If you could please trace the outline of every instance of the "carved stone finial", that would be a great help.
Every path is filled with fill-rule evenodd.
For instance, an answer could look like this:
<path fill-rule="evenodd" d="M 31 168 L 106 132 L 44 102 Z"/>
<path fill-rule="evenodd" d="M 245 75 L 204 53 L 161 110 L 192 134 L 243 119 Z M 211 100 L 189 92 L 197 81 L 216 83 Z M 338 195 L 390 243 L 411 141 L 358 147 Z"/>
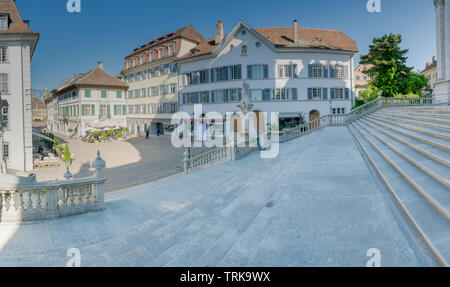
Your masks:
<path fill-rule="evenodd" d="M 106 167 L 106 165 L 105 161 L 101 158 L 100 151 L 97 151 L 97 157 L 92 163 L 92 167 L 96 169 L 96 172 L 101 174 L 102 170 Z"/>

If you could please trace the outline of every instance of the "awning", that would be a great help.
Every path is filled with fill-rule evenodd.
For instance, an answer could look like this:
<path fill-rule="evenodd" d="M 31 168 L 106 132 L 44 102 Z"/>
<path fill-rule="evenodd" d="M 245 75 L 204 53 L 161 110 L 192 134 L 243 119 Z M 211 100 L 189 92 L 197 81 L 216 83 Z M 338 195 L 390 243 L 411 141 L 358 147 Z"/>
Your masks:
<path fill-rule="evenodd" d="M 33 136 L 38 137 L 42 139 L 48 140 L 52 142 L 54 142 L 54 140 L 40 133 L 34 131 L 32 132 Z"/>

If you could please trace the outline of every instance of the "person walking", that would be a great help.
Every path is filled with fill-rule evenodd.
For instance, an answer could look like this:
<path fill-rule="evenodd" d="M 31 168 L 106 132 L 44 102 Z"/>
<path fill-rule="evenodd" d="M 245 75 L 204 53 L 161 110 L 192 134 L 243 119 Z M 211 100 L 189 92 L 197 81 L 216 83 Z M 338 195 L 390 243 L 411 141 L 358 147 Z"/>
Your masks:
<path fill-rule="evenodd" d="M 146 140 L 150 140 L 150 130 L 148 127 L 145 132 L 146 134 L 145 140 L 146 138 Z"/>

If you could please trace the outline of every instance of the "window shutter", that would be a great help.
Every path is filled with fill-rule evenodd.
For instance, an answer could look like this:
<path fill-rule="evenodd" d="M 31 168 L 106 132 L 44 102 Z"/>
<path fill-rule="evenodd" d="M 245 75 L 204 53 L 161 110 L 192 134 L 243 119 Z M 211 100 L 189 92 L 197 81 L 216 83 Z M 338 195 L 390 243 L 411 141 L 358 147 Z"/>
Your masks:
<path fill-rule="evenodd" d="M 324 78 L 328 78 L 329 76 L 328 71 L 328 67 L 329 66 L 325 65 L 323 67 L 323 76 Z"/>
<path fill-rule="evenodd" d="M 114 105 L 114 116 L 117 116 L 117 105 Z"/>
<path fill-rule="evenodd" d="M 331 99 L 335 99 L 335 88 L 332 88 L 330 89 Z"/>
<path fill-rule="evenodd" d="M 107 117 L 110 118 L 111 118 L 111 114 L 110 105 L 107 105 Z"/>
<path fill-rule="evenodd" d="M 123 110 L 123 115 L 126 115 L 126 106 L 124 105 L 122 106 Z"/>
<path fill-rule="evenodd" d="M 182 100 L 181 104 L 188 104 L 187 97 L 188 97 L 187 93 L 183 93 L 182 96 Z"/>
<path fill-rule="evenodd" d="M 349 78 L 349 66 L 345 65 L 344 66 L 344 78 L 347 79 Z"/>
<path fill-rule="evenodd" d="M 200 92 L 196 92 L 195 94 L 194 92 L 194 103 L 199 103 L 200 101 Z"/>
<path fill-rule="evenodd" d="M 215 82 L 216 81 L 215 76 L 215 69 L 211 69 L 210 71 L 211 77 L 211 82 Z"/>
<path fill-rule="evenodd" d="M 350 95 L 350 89 L 349 88 L 345 88 L 345 99 L 349 99 Z"/>
<path fill-rule="evenodd" d="M 269 67 L 268 65 L 264 65 L 263 68 L 264 74 L 264 78 L 267 79 L 269 78 Z"/>
<path fill-rule="evenodd" d="M 311 78 L 313 77 L 313 66 L 314 65 L 310 64 L 308 66 L 308 77 Z"/>
<path fill-rule="evenodd" d="M 210 98 L 211 103 L 215 103 L 216 99 L 215 101 L 216 94 L 216 90 L 212 90 L 211 93 L 211 100 Z"/>
<path fill-rule="evenodd" d="M 312 88 L 308 88 L 308 99 L 311 100 L 313 99 L 313 89 Z"/>
<path fill-rule="evenodd" d="M 195 72 L 194 75 L 193 84 L 199 84 L 199 72 Z"/>
<path fill-rule="evenodd" d="M 271 99 L 271 95 L 270 97 L 271 91 L 271 89 L 265 89 L 263 92 L 263 100 L 266 101 L 270 101 Z"/>
<path fill-rule="evenodd" d="M 228 102 L 229 100 L 229 91 L 230 90 L 227 89 L 223 90 L 223 98 L 224 96 L 223 100 L 224 102 Z"/>
<path fill-rule="evenodd" d="M 94 116 L 95 116 L 95 105 L 91 105 L 91 113 L 92 111 L 91 115 Z"/>
<path fill-rule="evenodd" d="M 330 74 L 330 78 L 335 78 L 335 69 L 333 65 L 329 65 Z"/>
<path fill-rule="evenodd" d="M 238 69 L 237 73 L 238 75 L 238 79 L 242 79 L 242 65 L 238 65 Z"/>
<path fill-rule="evenodd" d="M 207 96 L 207 102 L 210 103 L 211 102 L 211 98 L 210 91 L 208 91 L 206 92 Z"/>
<path fill-rule="evenodd" d="M 292 67 L 293 76 L 294 78 L 298 78 L 299 76 L 298 70 L 298 66 L 297 64 L 293 64 Z"/>
<path fill-rule="evenodd" d="M 238 101 L 240 102 L 242 99 L 242 88 L 239 88 L 238 91 Z"/>
<path fill-rule="evenodd" d="M 322 94 L 322 98 L 325 100 L 329 99 L 328 98 L 328 88 L 323 88 Z"/>
<path fill-rule="evenodd" d="M 209 83 L 209 75 L 210 77 L 209 72 L 207 69 L 205 72 L 206 83 Z"/>
<path fill-rule="evenodd" d="M 107 96 L 107 92 L 104 90 L 101 91 L 101 96 L 102 98 L 106 98 Z"/>
<path fill-rule="evenodd" d="M 82 105 L 82 116 L 85 116 L 86 112 L 85 107 L 86 109 L 85 105 Z"/>
<path fill-rule="evenodd" d="M 185 74 L 183 74 L 182 78 L 183 86 L 186 86 L 187 84 L 187 75 Z"/>
<path fill-rule="evenodd" d="M 297 90 L 298 92 L 297 88 L 292 88 L 291 91 L 292 96 L 292 100 L 296 101 L 297 99 L 298 101 L 298 97 Z"/>
<path fill-rule="evenodd" d="M 247 65 L 247 77 L 248 79 L 252 79 L 252 75 L 251 70 L 252 72 L 252 67 L 251 65 Z"/>
<path fill-rule="evenodd" d="M 223 70 L 225 74 L 225 80 L 229 80 L 231 78 L 230 75 L 231 71 L 231 67 L 224 67 Z"/>

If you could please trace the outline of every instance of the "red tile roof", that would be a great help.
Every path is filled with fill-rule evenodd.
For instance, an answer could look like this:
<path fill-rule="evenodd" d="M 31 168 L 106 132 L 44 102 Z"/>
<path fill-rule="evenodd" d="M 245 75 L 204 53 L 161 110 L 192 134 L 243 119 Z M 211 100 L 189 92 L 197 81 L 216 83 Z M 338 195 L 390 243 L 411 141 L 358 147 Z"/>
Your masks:
<path fill-rule="evenodd" d="M 27 24 L 23 21 L 19 12 L 17 8 L 14 0 L 0 0 L 0 14 L 8 14 L 10 22 L 8 30 L 4 31 L 0 31 L 0 34 L 34 34 L 38 35 L 40 34 L 30 29 Z"/>
<path fill-rule="evenodd" d="M 317 48 L 349 51 L 354 52 L 358 51 L 356 44 L 353 40 L 344 33 L 340 31 L 319 29 L 303 28 L 297 28 L 298 30 L 299 43 L 294 45 L 293 34 L 293 27 L 272 27 L 270 28 L 259 28 L 253 29 L 277 47 L 286 47 Z M 185 59 L 195 57 L 202 55 L 211 54 L 217 46 L 213 38 L 211 38 L 202 42 L 180 59 Z"/>
<path fill-rule="evenodd" d="M 107 73 L 99 67 L 97 67 L 85 74 L 81 74 L 75 77 L 70 80 L 63 82 L 61 86 L 56 89 L 56 93 L 61 93 L 68 90 L 76 88 L 85 87 L 94 87 L 113 88 L 117 88 L 126 90 L 129 86 L 125 83 Z"/>

